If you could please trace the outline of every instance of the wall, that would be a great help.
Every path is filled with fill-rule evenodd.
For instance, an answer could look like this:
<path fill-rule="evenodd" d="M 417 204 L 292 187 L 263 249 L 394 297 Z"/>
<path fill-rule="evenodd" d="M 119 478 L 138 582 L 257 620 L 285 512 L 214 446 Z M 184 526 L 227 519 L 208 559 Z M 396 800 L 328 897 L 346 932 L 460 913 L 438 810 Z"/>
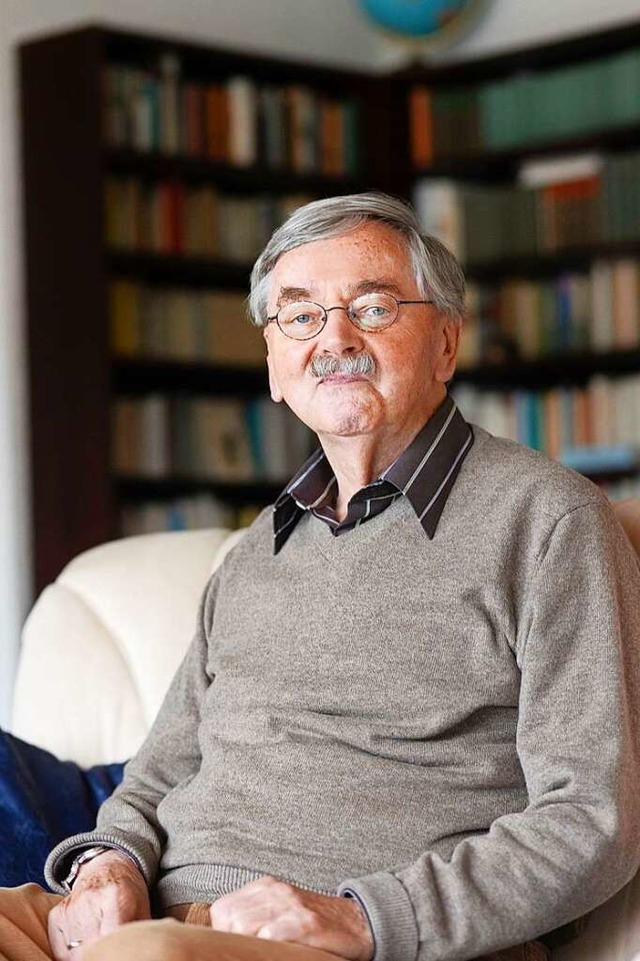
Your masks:
<path fill-rule="evenodd" d="M 355 0 L 180 0 L 38 0 L 0 0 L 0 175 L 0 724 L 7 723 L 12 675 L 20 626 L 32 599 L 29 572 L 27 425 L 23 323 L 19 164 L 14 54 L 15 43 L 40 33 L 97 20 L 116 25 L 299 58 L 364 68 L 387 69 L 406 57 L 406 49 L 372 29 L 359 12 Z M 638 0 L 611 0 L 606 6 L 599 0 L 538 0 L 534 3 L 517 0 L 488 0 L 488 12 L 476 32 L 443 55 L 451 58 L 475 56 L 625 21 L 638 16 Z"/>

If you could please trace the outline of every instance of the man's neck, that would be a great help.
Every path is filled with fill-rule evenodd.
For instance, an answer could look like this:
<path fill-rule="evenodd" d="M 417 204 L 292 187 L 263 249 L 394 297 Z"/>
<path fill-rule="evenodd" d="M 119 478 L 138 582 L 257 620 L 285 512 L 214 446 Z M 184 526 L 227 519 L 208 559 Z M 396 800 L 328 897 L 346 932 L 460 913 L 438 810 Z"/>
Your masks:
<path fill-rule="evenodd" d="M 336 478 L 337 486 L 335 509 L 336 518 L 341 522 L 346 516 L 349 503 L 354 494 L 378 477 L 401 455 L 425 424 L 435 412 L 441 401 L 420 418 L 413 420 L 401 430 L 395 429 L 387 435 L 379 433 L 340 437 L 332 435 L 320 435 L 321 445 Z"/>

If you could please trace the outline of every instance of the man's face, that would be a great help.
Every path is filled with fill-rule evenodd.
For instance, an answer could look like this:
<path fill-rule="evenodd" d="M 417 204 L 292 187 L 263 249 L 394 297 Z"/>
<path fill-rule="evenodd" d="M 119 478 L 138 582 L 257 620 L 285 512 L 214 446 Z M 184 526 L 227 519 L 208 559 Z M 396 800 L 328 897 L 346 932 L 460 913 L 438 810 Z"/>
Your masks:
<path fill-rule="evenodd" d="M 453 373 L 460 325 L 439 315 L 433 305 L 402 305 L 397 319 L 391 327 L 377 332 L 365 332 L 357 328 L 342 309 L 329 312 L 325 328 L 313 339 L 298 342 L 285 336 L 274 321 L 265 328 L 271 395 L 275 401 L 284 400 L 301 419 L 322 438 L 370 434 L 376 441 L 400 434 L 409 441 L 445 397 L 444 385 Z M 401 235 L 383 223 L 372 222 L 341 236 L 303 245 L 283 254 L 273 270 L 268 303 L 268 315 L 273 317 L 285 302 L 307 300 L 329 307 L 345 306 L 363 291 L 375 289 L 393 294 L 399 300 L 423 300 L 415 279 L 408 250 Z M 318 378 L 312 374 L 309 366 L 314 357 L 342 358 L 368 351 L 375 363 L 375 372 L 364 375 L 336 374 Z"/>

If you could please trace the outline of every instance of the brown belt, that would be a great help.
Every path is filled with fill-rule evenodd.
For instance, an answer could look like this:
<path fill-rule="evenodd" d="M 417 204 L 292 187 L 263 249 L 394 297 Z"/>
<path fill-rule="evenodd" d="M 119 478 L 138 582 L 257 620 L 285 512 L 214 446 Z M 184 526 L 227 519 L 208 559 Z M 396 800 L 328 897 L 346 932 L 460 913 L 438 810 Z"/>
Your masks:
<path fill-rule="evenodd" d="M 183 903 L 170 906 L 164 911 L 164 916 L 173 918 L 184 923 L 210 927 L 210 915 L 209 913 L 211 905 L 207 903 L 193 902 L 195 903 Z"/>

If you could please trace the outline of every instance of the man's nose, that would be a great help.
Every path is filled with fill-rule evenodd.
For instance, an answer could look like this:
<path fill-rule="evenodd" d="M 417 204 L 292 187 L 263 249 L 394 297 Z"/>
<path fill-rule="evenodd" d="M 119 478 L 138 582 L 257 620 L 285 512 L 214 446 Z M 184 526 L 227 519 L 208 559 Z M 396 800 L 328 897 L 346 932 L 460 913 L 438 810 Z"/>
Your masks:
<path fill-rule="evenodd" d="M 328 352 L 340 352 L 352 349 L 360 349 L 363 344 L 362 331 L 351 322 L 347 306 L 338 305 L 326 309 L 327 317 L 326 323 L 318 338 L 320 342 L 319 346 L 321 350 Z"/>

